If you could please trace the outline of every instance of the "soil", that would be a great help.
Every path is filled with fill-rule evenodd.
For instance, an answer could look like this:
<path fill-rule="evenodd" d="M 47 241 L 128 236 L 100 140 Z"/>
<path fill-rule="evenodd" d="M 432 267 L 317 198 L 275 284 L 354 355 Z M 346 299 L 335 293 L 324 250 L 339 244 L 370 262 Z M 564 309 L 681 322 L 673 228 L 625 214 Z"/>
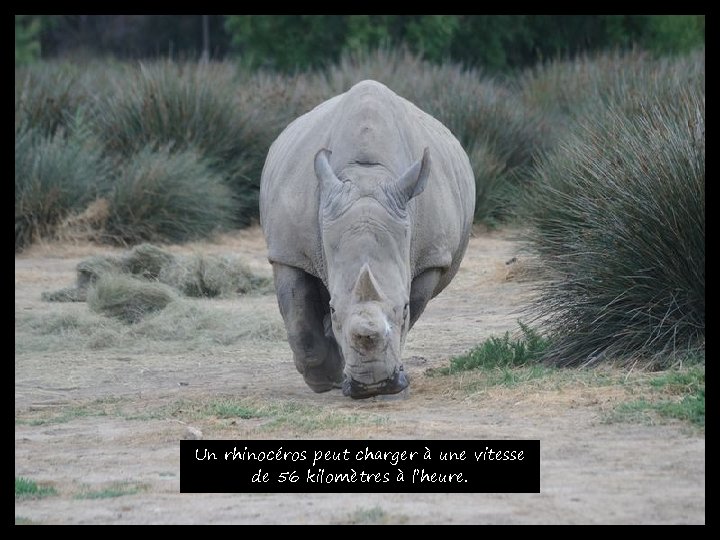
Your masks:
<path fill-rule="evenodd" d="M 408 337 L 403 359 L 412 384 L 404 399 L 350 400 L 337 391 L 314 395 L 295 370 L 288 343 L 250 340 L 198 351 L 146 354 L 113 350 L 74 350 L 63 347 L 41 354 L 15 353 L 15 419 L 38 413 L 59 414 L 95 403 L 121 403 L 125 414 L 75 415 L 64 421 L 39 424 L 15 421 L 15 474 L 55 488 L 59 494 L 39 499 L 15 499 L 17 521 L 50 524 L 327 524 L 353 523 L 412 524 L 616 524 L 705 523 L 705 433 L 678 421 L 651 423 L 607 422 L 607 414 L 625 394 L 616 387 L 581 384 L 499 386 L 470 393 L 464 383 L 473 376 L 429 377 L 425 370 L 446 365 L 450 357 L 466 351 L 489 336 L 517 330 L 517 320 L 530 294 L 531 283 L 512 270 L 524 261 L 511 231 L 476 231 L 456 279 L 429 306 Z M 196 438 L 217 439 L 267 438 L 368 439 L 539 439 L 541 443 L 541 492 L 533 494 L 374 494 L 352 493 L 316 494 L 179 494 L 179 439 Z M 156 410 L 179 399 L 197 403 L 219 396 L 232 396 L 308 405 L 324 411 L 383 420 L 307 431 L 290 426 L 264 432 L 262 419 L 179 418 L 150 415 L 144 420 L 126 412 Z M 89 255 L 118 252 L 104 246 L 49 244 L 35 246 L 15 258 L 15 312 L 21 314 L 62 308 L 40 301 L 41 292 L 72 285 L 75 265 Z M 261 232 L 255 228 L 223 236 L 215 242 L 169 247 L 170 251 L 241 254 L 256 271 L 270 273 Z M 228 307 L 248 301 L 256 311 L 279 317 L 274 295 L 228 300 L 204 300 L 208 306 Z M 135 487 L 123 495 L 88 498 L 81 495 L 119 485 Z"/>

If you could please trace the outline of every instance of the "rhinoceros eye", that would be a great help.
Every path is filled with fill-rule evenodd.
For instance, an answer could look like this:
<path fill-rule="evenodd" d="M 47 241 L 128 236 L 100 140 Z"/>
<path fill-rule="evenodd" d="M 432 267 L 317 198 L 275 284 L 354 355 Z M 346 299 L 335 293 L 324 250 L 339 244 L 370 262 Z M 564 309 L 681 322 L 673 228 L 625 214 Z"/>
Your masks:
<path fill-rule="evenodd" d="M 406 303 L 404 307 L 403 314 L 403 319 L 405 319 L 408 317 L 409 311 L 409 303 Z"/>
<path fill-rule="evenodd" d="M 334 315 L 335 313 L 335 308 L 331 305 L 329 306 L 331 315 Z"/>

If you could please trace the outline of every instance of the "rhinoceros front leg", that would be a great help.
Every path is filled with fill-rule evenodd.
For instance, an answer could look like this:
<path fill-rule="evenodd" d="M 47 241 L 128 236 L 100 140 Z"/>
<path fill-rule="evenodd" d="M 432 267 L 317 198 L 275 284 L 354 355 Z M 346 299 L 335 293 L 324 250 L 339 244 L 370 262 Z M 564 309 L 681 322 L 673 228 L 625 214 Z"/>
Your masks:
<path fill-rule="evenodd" d="M 414 278 L 411 285 L 410 300 L 410 323 L 409 328 L 413 327 L 415 323 L 423 312 L 427 304 L 432 297 L 441 277 L 441 270 L 438 268 L 431 268 Z"/>
<path fill-rule="evenodd" d="M 273 262 L 273 270 L 276 293 L 281 314 L 284 320 L 290 346 L 294 354 L 294 359 L 297 370 L 302 374 L 307 385 L 316 392 L 323 392 L 342 387 L 344 361 L 338 345 L 333 336 L 329 321 L 329 294 L 321 280 L 299 269 Z"/>

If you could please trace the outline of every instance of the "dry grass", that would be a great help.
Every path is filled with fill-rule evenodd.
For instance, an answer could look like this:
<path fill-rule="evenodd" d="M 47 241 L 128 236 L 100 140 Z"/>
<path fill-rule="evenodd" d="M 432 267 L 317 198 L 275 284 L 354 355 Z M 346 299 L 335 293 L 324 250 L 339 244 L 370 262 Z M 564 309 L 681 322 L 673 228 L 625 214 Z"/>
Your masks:
<path fill-rule="evenodd" d="M 163 309 L 177 298 L 176 294 L 173 289 L 163 284 L 146 282 L 127 276 L 116 274 L 105 274 L 89 289 L 87 301 L 91 310 L 127 323 L 137 323 L 149 314 Z"/>
<path fill-rule="evenodd" d="M 263 294 L 273 291 L 271 279 L 253 273 L 238 257 L 215 255 L 204 255 L 198 254 L 177 260 L 163 268 L 158 276 L 159 281 L 167 284 L 182 292 L 185 296 L 198 297 L 231 297 L 235 295 L 253 293 Z"/>
<path fill-rule="evenodd" d="M 145 354 L 199 351 L 236 346 L 241 343 L 283 343 L 286 339 L 285 327 L 277 309 L 259 309 L 258 302 L 209 303 L 179 298 L 171 302 L 162 310 L 147 314 L 133 324 L 128 324 L 116 318 L 107 317 L 89 310 L 84 304 L 70 303 L 49 306 L 49 311 L 42 313 L 31 311 L 16 315 L 16 355 L 46 352 L 115 351 L 131 354 L 137 353 Z"/>
<path fill-rule="evenodd" d="M 121 256 L 103 255 L 90 257 L 80 262 L 77 266 L 76 286 L 42 294 L 43 301 L 84 301 L 88 287 L 94 284 L 104 275 L 128 274 L 134 277 L 152 282 L 158 281 L 175 289 L 186 296 L 195 297 L 233 297 L 239 294 L 267 294 L 273 291 L 272 280 L 251 270 L 240 257 L 231 255 L 197 254 L 176 256 L 151 244 L 141 244 Z"/>

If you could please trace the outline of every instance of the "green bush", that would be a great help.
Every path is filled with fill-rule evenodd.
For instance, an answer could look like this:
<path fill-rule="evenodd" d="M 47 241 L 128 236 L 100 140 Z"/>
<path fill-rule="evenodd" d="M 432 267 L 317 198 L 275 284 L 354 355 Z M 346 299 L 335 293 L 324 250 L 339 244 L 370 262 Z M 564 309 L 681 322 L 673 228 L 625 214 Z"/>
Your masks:
<path fill-rule="evenodd" d="M 274 135 L 272 114 L 250 101 L 246 94 L 236 91 L 236 70 L 227 64 L 175 63 L 168 61 L 142 65 L 120 84 L 118 89 L 103 98 L 96 120 L 97 130 L 108 151 L 129 161 L 135 153 L 147 147 L 154 149 L 166 148 L 172 154 L 191 149 L 198 153 L 213 173 L 220 176 L 235 193 L 235 219 L 239 225 L 248 225 L 258 214 L 257 204 L 260 176 L 265 156 Z"/>
<path fill-rule="evenodd" d="M 110 171 L 107 161 L 103 158 L 100 145 L 77 120 L 67 136 L 64 129 L 51 136 L 46 136 L 38 129 L 32 128 L 16 133 L 15 146 L 15 250 L 21 250 L 39 237 L 51 236 L 55 226 L 63 218 L 72 212 L 81 210 L 107 187 Z"/>
<path fill-rule="evenodd" d="M 538 167 L 537 188 L 529 195 L 529 215 L 535 228 L 531 243 L 554 278 L 542 285 L 535 308 L 553 337 L 553 346 L 547 357 L 559 364 L 591 364 L 604 358 L 647 359 L 656 364 L 670 362 L 675 355 L 704 347 L 705 291 L 705 92 L 686 84 L 662 95 L 654 94 L 608 107 L 598 106 L 598 112 L 581 119 L 554 153 L 544 156 Z"/>
<path fill-rule="evenodd" d="M 147 241 L 170 242 L 181 242 L 206 236 L 216 230 L 230 227 L 235 206 L 231 191 L 219 176 L 206 166 L 197 153 L 190 150 L 173 153 L 164 148 L 157 151 L 146 148 L 124 163 L 109 197 L 110 211 L 103 234 L 106 241 L 118 244 L 130 244 Z"/>

